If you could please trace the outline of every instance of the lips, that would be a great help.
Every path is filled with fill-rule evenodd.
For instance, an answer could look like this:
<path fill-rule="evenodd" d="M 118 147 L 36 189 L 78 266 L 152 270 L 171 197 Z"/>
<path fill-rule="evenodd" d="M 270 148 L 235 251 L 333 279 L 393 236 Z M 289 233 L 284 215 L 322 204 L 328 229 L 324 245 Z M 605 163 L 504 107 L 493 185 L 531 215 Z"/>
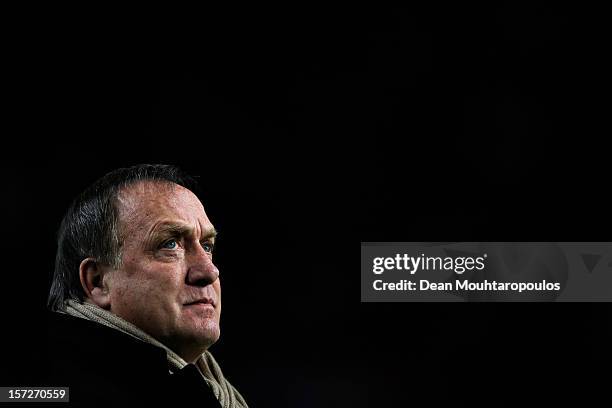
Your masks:
<path fill-rule="evenodd" d="M 185 306 L 200 305 L 209 305 L 213 307 L 215 307 L 215 302 L 210 298 L 202 298 L 197 300 L 189 302 L 184 304 Z"/>

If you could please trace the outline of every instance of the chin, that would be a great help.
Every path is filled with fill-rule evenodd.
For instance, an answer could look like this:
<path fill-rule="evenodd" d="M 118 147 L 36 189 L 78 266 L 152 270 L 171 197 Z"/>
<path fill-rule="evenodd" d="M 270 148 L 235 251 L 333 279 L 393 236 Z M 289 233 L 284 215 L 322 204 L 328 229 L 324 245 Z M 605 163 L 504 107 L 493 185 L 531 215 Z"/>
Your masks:
<path fill-rule="evenodd" d="M 175 335 L 165 341 L 161 341 L 163 343 L 182 357 L 188 362 L 193 362 L 220 338 L 220 331 L 218 325 L 210 325 L 212 326 L 195 328 L 195 327 L 186 328 L 175 333 Z"/>
<path fill-rule="evenodd" d="M 220 329 L 218 325 L 214 326 L 216 327 L 211 327 L 206 330 L 202 333 L 202 337 L 201 337 L 204 342 L 210 346 L 217 342 L 219 340 L 220 336 Z"/>
<path fill-rule="evenodd" d="M 214 322 L 209 322 L 207 321 L 198 327 L 194 327 L 189 330 L 189 336 L 188 336 L 193 343 L 200 345 L 205 349 L 211 346 L 217 342 L 220 336 L 220 329 L 218 323 Z"/>

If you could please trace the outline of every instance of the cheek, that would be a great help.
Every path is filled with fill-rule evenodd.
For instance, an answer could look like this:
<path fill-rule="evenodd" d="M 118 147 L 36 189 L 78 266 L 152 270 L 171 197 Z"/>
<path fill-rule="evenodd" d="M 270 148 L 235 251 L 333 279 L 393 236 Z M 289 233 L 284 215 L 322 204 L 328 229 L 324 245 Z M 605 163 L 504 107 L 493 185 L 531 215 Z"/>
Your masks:
<path fill-rule="evenodd" d="M 123 270 L 116 271 L 119 275 L 114 281 L 111 290 L 111 307 L 114 305 L 123 309 L 131 309 L 135 312 L 152 313 L 164 311 L 168 312 L 175 309 L 181 286 L 180 273 L 178 268 L 167 265 L 155 265 L 129 264 L 124 266 Z"/>

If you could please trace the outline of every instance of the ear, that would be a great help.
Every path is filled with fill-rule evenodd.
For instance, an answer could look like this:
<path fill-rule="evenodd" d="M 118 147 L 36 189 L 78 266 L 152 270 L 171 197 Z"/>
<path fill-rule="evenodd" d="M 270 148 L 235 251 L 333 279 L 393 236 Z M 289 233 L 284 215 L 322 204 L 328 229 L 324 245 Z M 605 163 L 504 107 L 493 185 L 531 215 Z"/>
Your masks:
<path fill-rule="evenodd" d="M 111 305 L 109 288 L 108 283 L 108 268 L 102 265 L 95 258 L 86 258 L 80 263 L 79 270 L 81 284 L 86 296 L 86 299 L 104 309 L 109 310 Z"/>

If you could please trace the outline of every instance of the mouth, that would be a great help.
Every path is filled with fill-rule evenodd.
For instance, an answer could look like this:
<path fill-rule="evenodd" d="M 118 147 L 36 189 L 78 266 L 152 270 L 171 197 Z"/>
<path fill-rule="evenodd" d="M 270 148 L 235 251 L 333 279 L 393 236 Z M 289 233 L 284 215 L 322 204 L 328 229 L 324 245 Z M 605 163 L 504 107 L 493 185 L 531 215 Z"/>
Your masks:
<path fill-rule="evenodd" d="M 213 308 L 215 307 L 215 303 L 212 299 L 208 298 L 203 298 L 187 303 L 185 303 L 184 306 L 209 306 Z"/>

